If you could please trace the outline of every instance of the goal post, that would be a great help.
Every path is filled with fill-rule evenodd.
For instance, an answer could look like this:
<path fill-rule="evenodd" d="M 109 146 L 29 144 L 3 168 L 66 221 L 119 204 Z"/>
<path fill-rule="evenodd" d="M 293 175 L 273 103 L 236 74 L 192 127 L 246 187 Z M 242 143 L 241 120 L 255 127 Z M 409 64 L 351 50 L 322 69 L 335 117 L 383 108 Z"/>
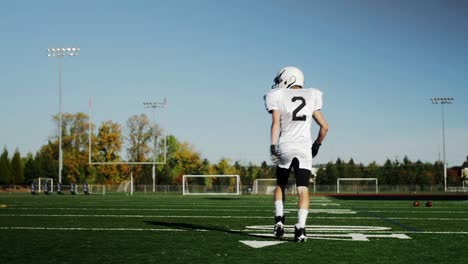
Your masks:
<path fill-rule="evenodd" d="M 106 186 L 102 184 L 88 184 L 86 187 L 85 184 L 77 184 L 76 187 L 76 193 L 81 194 L 96 194 L 105 195 L 106 193 Z"/>
<path fill-rule="evenodd" d="M 354 193 L 358 193 L 362 192 L 366 193 L 378 193 L 378 179 L 376 178 L 338 178 L 337 181 L 337 193 L 350 192 Z M 348 183 L 350 184 L 345 184 Z"/>
<path fill-rule="evenodd" d="M 52 178 L 37 178 L 33 180 L 33 185 L 35 185 L 36 186 L 39 193 L 42 192 L 48 193 L 54 191 L 54 182 Z"/>
<path fill-rule="evenodd" d="M 241 195 L 240 186 L 240 175 L 183 175 L 182 182 L 182 191 L 183 195 Z"/>

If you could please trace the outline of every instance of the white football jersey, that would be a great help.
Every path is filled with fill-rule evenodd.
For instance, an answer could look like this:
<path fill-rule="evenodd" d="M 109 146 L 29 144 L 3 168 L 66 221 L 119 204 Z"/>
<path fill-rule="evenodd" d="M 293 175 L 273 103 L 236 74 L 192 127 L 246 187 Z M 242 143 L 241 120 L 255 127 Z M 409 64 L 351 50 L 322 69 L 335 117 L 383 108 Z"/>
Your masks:
<path fill-rule="evenodd" d="M 311 157 L 311 151 L 312 141 L 311 132 L 312 116 L 314 112 L 322 108 L 322 92 L 313 88 L 307 89 L 273 89 L 265 95 L 265 103 L 267 111 L 278 110 L 280 114 L 280 133 L 278 145 L 279 145 L 279 152 L 281 160 L 280 167 L 289 167 L 290 163 L 294 157 L 299 159 L 301 168 L 311 169 L 312 164 Z M 303 157 L 301 161 L 300 157 Z"/>

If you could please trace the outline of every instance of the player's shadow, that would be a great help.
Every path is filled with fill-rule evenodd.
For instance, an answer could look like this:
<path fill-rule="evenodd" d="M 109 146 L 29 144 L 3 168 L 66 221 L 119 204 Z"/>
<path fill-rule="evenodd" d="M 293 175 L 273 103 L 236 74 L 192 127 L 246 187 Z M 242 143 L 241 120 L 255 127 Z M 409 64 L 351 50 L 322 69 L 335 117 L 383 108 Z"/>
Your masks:
<path fill-rule="evenodd" d="M 238 230 L 232 230 L 220 227 L 200 225 L 189 223 L 173 223 L 157 221 L 144 221 L 146 224 L 156 226 L 162 226 L 170 228 L 183 230 L 188 231 L 212 231 L 221 232 L 238 235 L 248 237 L 264 238 L 262 239 L 269 238 L 269 237 L 264 236 L 260 235 L 251 234 Z"/>

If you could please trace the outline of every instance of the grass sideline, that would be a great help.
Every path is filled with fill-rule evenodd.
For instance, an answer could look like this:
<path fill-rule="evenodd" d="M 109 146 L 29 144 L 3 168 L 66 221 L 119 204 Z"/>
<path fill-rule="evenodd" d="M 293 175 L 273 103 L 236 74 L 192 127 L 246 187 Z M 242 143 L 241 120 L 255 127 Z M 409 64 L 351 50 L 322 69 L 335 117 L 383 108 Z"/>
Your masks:
<path fill-rule="evenodd" d="M 273 207 L 270 196 L 247 196 L 231 197 L 209 196 L 185 196 L 172 194 L 127 196 L 126 195 L 88 195 L 54 195 L 0 195 L 0 222 L 0 263 L 317 263 L 466 263 L 468 238 L 468 201 L 433 200 L 433 207 L 424 207 L 426 200 L 419 200 L 423 206 L 413 207 L 413 200 L 384 200 L 340 199 L 328 196 L 313 196 L 308 222 L 309 242 L 297 244 L 286 238 L 285 243 L 259 248 L 253 248 L 239 241 L 255 241 L 270 242 L 277 241 L 271 237 L 273 217 Z M 296 223 L 296 197 L 289 195 L 285 206 L 287 226 Z M 390 237 L 395 234 L 406 235 L 409 239 Z"/>

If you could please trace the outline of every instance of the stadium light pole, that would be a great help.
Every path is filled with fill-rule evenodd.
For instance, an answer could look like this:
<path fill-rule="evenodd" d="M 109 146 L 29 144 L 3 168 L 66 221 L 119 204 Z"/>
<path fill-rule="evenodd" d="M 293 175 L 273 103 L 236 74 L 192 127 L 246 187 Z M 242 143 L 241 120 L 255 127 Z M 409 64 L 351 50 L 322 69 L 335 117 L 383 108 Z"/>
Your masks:
<path fill-rule="evenodd" d="M 62 182 L 62 173 L 63 164 L 62 141 L 62 59 L 66 56 L 74 57 L 78 55 L 80 51 L 80 48 L 48 48 L 48 57 L 57 57 L 59 61 L 59 163 L 58 178 L 60 185 Z"/>
<path fill-rule="evenodd" d="M 443 146 L 443 154 L 444 174 L 444 190 L 446 193 L 447 189 L 447 167 L 446 157 L 445 136 L 445 120 L 444 105 L 447 104 L 452 104 L 455 98 L 449 97 L 448 98 L 444 97 L 442 98 L 436 97 L 430 99 L 433 105 L 434 104 L 441 104 L 442 108 L 442 126 Z"/>
<path fill-rule="evenodd" d="M 153 116 L 153 121 L 154 125 L 153 130 L 153 138 L 154 142 L 153 151 L 153 157 L 152 172 L 153 188 L 153 192 L 155 192 L 155 188 L 156 184 L 155 183 L 156 177 L 155 172 L 156 152 L 157 145 L 156 134 L 156 111 L 155 113 L 156 108 L 164 108 L 166 103 L 166 99 L 165 98 L 164 102 L 143 102 L 144 108 L 150 109 L 149 108 L 153 109 L 152 110 Z"/>

